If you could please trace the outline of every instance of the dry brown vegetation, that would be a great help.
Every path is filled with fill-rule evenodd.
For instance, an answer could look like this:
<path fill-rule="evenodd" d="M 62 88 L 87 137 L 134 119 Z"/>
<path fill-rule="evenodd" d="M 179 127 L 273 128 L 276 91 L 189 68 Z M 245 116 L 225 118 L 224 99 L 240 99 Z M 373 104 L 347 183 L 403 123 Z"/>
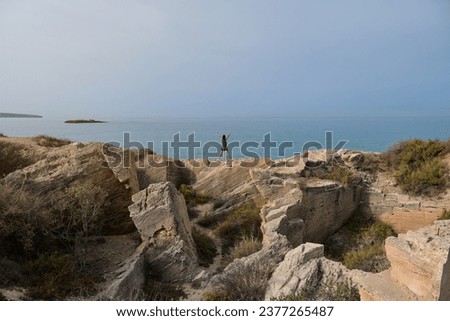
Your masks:
<path fill-rule="evenodd" d="M 95 234 L 98 227 L 97 217 L 103 206 L 102 192 L 95 186 L 79 185 L 66 189 L 64 197 L 60 199 L 49 200 L 50 195 L 40 196 L 27 190 L 25 186 L 10 184 L 2 180 L 0 184 L 0 246 L 0 256 L 4 259 L 0 260 L 0 286 L 22 286 L 27 288 L 29 298 L 36 300 L 59 300 L 71 296 L 87 296 L 93 293 L 96 283 L 102 280 L 86 266 L 86 254 L 88 250 L 88 237 Z"/>
<path fill-rule="evenodd" d="M 40 135 L 32 138 L 33 141 L 38 145 L 44 147 L 61 147 L 69 144 L 73 142 L 72 141 L 65 139 L 57 138 L 46 135 Z"/>
<path fill-rule="evenodd" d="M 258 301 L 263 300 L 272 269 L 268 264 L 260 261 L 253 261 L 255 262 L 245 264 L 241 262 L 235 266 L 233 270 L 221 277 L 214 291 L 205 293 L 203 298 L 206 300 L 213 301 Z"/>
<path fill-rule="evenodd" d="M 13 172 L 19 169 L 25 168 L 33 163 L 33 161 L 24 157 L 21 152 L 21 145 L 17 144 L 6 141 L 0 141 L 0 178 Z"/>

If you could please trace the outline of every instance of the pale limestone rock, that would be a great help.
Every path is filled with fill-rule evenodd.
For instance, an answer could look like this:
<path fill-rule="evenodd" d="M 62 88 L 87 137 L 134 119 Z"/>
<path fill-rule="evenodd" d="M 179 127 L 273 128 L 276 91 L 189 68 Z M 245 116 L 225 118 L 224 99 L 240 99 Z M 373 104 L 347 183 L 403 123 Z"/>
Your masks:
<path fill-rule="evenodd" d="M 134 152 L 128 149 L 124 149 L 105 145 L 103 148 L 103 152 L 107 163 L 109 167 L 115 175 L 119 181 L 125 185 L 133 194 L 139 192 L 139 182 L 137 173 L 136 162 Z"/>
<path fill-rule="evenodd" d="M 296 218 L 303 220 L 305 225 L 305 241 L 321 243 L 325 241 L 326 238 L 334 233 L 345 224 L 352 214 L 358 207 L 361 195 L 361 187 L 357 185 L 352 185 L 345 187 L 333 181 L 321 180 L 307 183 L 303 189 L 303 196 L 297 214 L 289 216 L 291 219 Z"/>
<path fill-rule="evenodd" d="M 306 284 L 312 272 L 311 271 L 315 268 L 314 264 L 305 265 L 310 261 L 317 258 L 323 257 L 324 253 L 324 248 L 322 244 L 305 243 L 290 251 L 285 255 L 284 259 L 277 267 L 270 278 L 266 292 L 266 300 L 270 300 L 272 298 L 276 298 L 280 296 L 296 293 L 299 288 L 303 288 Z"/>
<path fill-rule="evenodd" d="M 446 221 L 437 221 L 433 226 L 399 235 L 397 238 L 391 237 L 386 240 L 386 253 L 388 258 L 391 263 L 391 269 L 390 276 L 396 282 L 405 286 L 421 300 L 450 300 L 450 265 L 449 261 L 450 243 L 450 220 Z"/>
<path fill-rule="evenodd" d="M 280 299 L 280 298 L 303 295 L 309 299 L 318 300 L 339 300 L 344 298 L 338 297 L 339 293 L 336 286 L 348 286 L 346 295 L 349 296 L 351 291 L 350 288 L 354 285 L 352 272 L 347 269 L 340 263 L 329 260 L 323 257 L 324 253 L 323 244 L 305 243 L 287 253 L 283 261 L 277 266 L 269 280 L 265 295 L 266 300 Z M 354 296 L 357 292 L 355 287 Z"/>
<path fill-rule="evenodd" d="M 150 265 L 150 269 L 157 275 L 161 276 L 162 280 L 171 282 L 186 281 L 192 278 L 197 267 L 197 257 L 196 248 L 191 233 L 191 227 L 184 198 L 172 183 L 167 182 L 165 183 L 158 183 L 150 185 L 144 190 L 132 196 L 134 204 L 129 207 L 131 217 L 142 238 L 143 242 L 149 242 L 149 248 L 146 254 L 146 258 Z"/>

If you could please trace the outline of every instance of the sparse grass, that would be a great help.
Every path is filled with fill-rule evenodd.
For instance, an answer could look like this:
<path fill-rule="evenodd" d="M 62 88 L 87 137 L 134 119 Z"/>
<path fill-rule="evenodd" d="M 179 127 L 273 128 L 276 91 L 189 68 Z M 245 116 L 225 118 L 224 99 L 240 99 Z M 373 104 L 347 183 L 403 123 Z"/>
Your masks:
<path fill-rule="evenodd" d="M 337 232 L 338 238 L 334 235 L 325 242 L 325 248 L 326 256 L 332 259 L 340 261 L 349 269 L 359 269 L 368 272 L 379 272 L 387 268 L 388 262 L 385 256 L 384 243 L 386 238 L 390 236 L 396 236 L 396 234 L 390 226 L 380 221 L 374 219 L 370 217 L 365 217 L 361 212 L 357 211 L 342 229 Z"/>
<path fill-rule="evenodd" d="M 205 293 L 204 298 L 205 300 L 228 301 L 260 301 L 264 299 L 265 292 L 272 269 L 268 264 L 260 261 L 252 261 L 254 262 L 245 264 L 240 261 L 232 270 L 221 276 L 216 288 L 211 292 Z"/>
<path fill-rule="evenodd" d="M 230 263 L 237 259 L 248 256 L 261 250 L 262 246 L 261 240 L 256 239 L 252 237 L 245 237 L 231 249 L 229 254 L 225 257 L 223 262 L 224 268 Z"/>
<path fill-rule="evenodd" d="M 38 145 L 44 147 L 61 147 L 69 144 L 72 143 L 70 140 L 52 137 L 47 135 L 40 135 L 32 138 L 33 141 Z"/>
<path fill-rule="evenodd" d="M 437 219 L 439 220 L 450 220 L 450 210 L 444 209 L 443 210 L 441 216 Z"/>
<path fill-rule="evenodd" d="M 20 151 L 21 147 L 20 145 L 12 143 L 5 141 L 0 141 L 0 178 L 9 174 L 17 170 L 31 165 L 31 160 L 25 158 Z"/>
<path fill-rule="evenodd" d="M 190 207 L 201 204 L 205 204 L 212 200 L 210 196 L 204 195 L 196 193 L 192 187 L 192 186 L 184 184 L 180 184 L 179 190 L 183 195 L 185 199 L 187 206 Z"/>
<path fill-rule="evenodd" d="M 213 239 L 206 234 L 195 228 L 193 228 L 192 233 L 193 238 L 195 243 L 197 247 L 197 252 L 199 256 L 199 265 L 207 267 L 213 263 L 214 258 L 217 254 L 217 250 L 215 245 Z"/>
<path fill-rule="evenodd" d="M 251 238 L 261 240 L 262 238 L 262 233 L 260 227 L 262 221 L 259 215 L 260 210 L 254 203 L 250 202 L 236 209 L 229 213 L 225 220 L 218 225 L 214 230 L 214 234 L 223 239 L 223 249 L 225 253 L 242 239 L 247 238 Z"/>
<path fill-rule="evenodd" d="M 395 170 L 395 175 L 397 182 L 405 192 L 410 192 L 416 194 L 423 194 L 430 195 L 440 191 L 446 186 L 445 174 L 448 170 L 443 161 L 443 156 L 450 151 L 449 142 L 444 142 L 437 140 L 429 140 L 427 141 L 415 139 L 401 142 L 391 147 L 383 156 L 389 166 Z"/>

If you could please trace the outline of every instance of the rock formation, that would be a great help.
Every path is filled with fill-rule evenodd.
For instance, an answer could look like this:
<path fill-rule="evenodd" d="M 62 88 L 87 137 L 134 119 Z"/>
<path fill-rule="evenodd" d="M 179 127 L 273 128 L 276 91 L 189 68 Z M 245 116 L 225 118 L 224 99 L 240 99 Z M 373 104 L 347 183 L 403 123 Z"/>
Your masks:
<path fill-rule="evenodd" d="M 188 281 L 195 277 L 194 272 L 197 267 L 197 257 L 196 248 L 191 233 L 191 227 L 184 198 L 171 182 L 152 184 L 133 196 L 133 203 L 129 208 L 131 217 L 141 236 L 143 242 L 148 242 L 149 246 L 146 256 L 147 261 L 152 272 L 160 276 L 163 281 L 175 282 Z"/>
<path fill-rule="evenodd" d="M 89 144 L 74 143 L 56 148 L 45 148 L 38 146 L 33 147 L 38 161 L 29 166 L 11 173 L 5 178 L 8 182 L 19 186 L 24 185 L 29 190 L 39 195 L 52 195 L 52 198 L 45 197 L 51 207 L 51 202 L 63 198 L 66 189 L 77 184 L 100 187 L 107 195 L 107 207 L 102 218 L 103 232 L 107 234 L 126 234 L 136 230 L 129 216 L 128 208 L 130 204 L 133 191 L 128 182 L 121 183 L 113 172 L 108 166 L 103 155 L 101 145 L 93 143 Z"/>
<path fill-rule="evenodd" d="M 450 220 L 438 221 L 433 225 L 416 231 L 410 231 L 397 237 L 389 237 L 386 241 L 386 253 L 392 267 L 388 270 L 375 276 L 368 274 L 358 279 L 361 286 L 361 298 L 367 300 L 450 300 L 450 265 L 449 261 L 450 245 Z M 386 290 L 388 283 L 390 290 Z"/>

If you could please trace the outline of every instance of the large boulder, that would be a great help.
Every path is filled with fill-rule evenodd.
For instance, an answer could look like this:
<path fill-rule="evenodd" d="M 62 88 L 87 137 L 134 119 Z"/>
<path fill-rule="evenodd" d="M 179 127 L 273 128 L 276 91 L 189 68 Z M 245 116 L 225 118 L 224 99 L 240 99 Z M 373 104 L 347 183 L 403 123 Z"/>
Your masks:
<path fill-rule="evenodd" d="M 393 280 L 406 287 L 417 296 L 419 300 L 450 300 L 450 224 L 450 220 L 438 221 L 432 226 L 415 231 L 411 231 L 405 234 L 400 234 L 399 237 L 391 237 L 386 240 L 386 253 L 391 265 L 391 270 L 390 275 Z"/>
<path fill-rule="evenodd" d="M 132 196 L 133 204 L 129 207 L 130 215 L 141 236 L 142 242 L 149 242 L 149 248 L 146 254 L 146 258 L 152 273 L 165 282 L 179 282 L 188 281 L 192 279 L 198 266 L 196 249 L 191 232 L 191 227 L 184 198 L 171 182 L 150 184 L 147 188 Z"/>
<path fill-rule="evenodd" d="M 359 297 L 356 285 L 352 282 L 352 273 L 340 263 L 328 260 L 324 256 L 324 246 L 321 244 L 305 243 L 288 252 L 282 262 L 277 266 L 269 280 L 265 295 L 265 300 L 283 299 L 336 300 L 357 300 Z"/>

